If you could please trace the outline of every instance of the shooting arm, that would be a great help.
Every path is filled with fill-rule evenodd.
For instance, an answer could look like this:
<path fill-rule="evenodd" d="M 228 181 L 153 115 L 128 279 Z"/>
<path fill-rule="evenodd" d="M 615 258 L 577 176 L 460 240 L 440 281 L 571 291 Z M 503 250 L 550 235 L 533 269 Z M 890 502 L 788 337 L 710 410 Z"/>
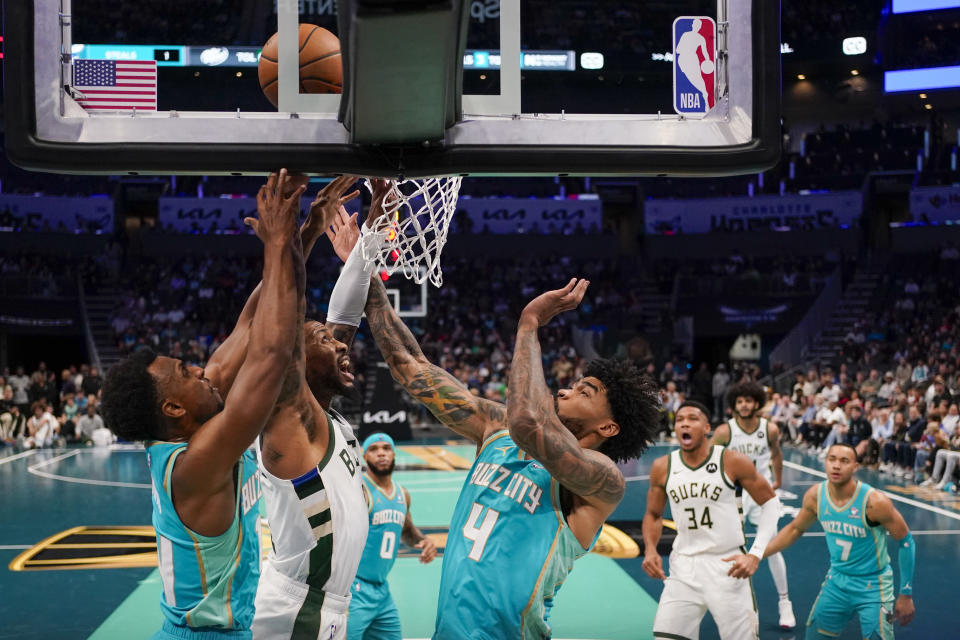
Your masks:
<path fill-rule="evenodd" d="M 625 490 L 625 482 L 622 474 L 611 459 L 600 452 L 582 448 L 575 437 L 561 422 L 555 411 L 554 399 L 545 383 L 540 345 L 537 334 L 538 324 L 521 316 L 509 380 L 509 401 L 507 407 L 507 421 L 511 437 L 528 454 L 543 464 L 566 489 L 592 503 L 600 503 L 611 510 L 620 502 Z"/>
<path fill-rule="evenodd" d="M 454 377 L 440 367 L 428 362 L 415 338 L 399 317 L 387 297 L 385 288 L 375 273 L 371 278 L 366 307 L 367 320 L 377 346 L 389 367 L 393 378 L 421 403 L 443 424 L 457 433 L 480 445 L 493 432 L 507 428 L 504 405 L 475 396 Z"/>

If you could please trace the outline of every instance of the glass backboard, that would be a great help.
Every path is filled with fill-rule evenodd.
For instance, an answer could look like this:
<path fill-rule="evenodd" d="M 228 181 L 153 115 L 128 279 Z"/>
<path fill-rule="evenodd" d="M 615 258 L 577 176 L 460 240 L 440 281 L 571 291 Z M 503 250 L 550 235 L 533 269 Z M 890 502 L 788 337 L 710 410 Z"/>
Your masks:
<path fill-rule="evenodd" d="M 149 8 L 113 0 L 22 0 L 4 3 L 6 141 L 10 160 L 28 169 L 76 173 L 119 173 L 256 175 L 284 166 L 313 174 L 351 173 L 384 177 L 446 175 L 724 175 L 759 171 L 776 163 L 780 150 L 779 3 L 766 0 L 638 0 L 632 3 L 549 2 L 545 0 L 449 0 L 454 9 L 469 15 L 465 38 L 457 41 L 463 63 L 449 62 L 460 100 L 456 121 L 434 138 L 386 144 L 357 144 L 341 120 L 341 94 L 303 94 L 298 83 L 297 23 L 312 23 L 337 33 L 344 28 L 334 0 L 283 0 L 249 3 L 239 14 L 212 0 L 192 1 L 190 13 L 151 14 Z M 115 74 L 120 62 L 155 62 L 156 102 L 112 111 L 90 107 L 75 90 L 78 61 L 110 61 Z M 264 41 L 279 31 L 279 109 L 267 102 L 257 82 L 257 61 Z M 350 51 L 347 66 L 378 70 L 390 54 L 409 49 L 412 31 L 398 28 L 396 41 L 383 41 L 378 57 Z M 417 89 L 417 64 L 404 68 L 405 85 Z M 408 103 L 385 93 L 380 98 L 400 111 Z M 417 2 L 375 3 L 416 9 Z M 438 34 L 426 30 L 420 37 L 430 40 Z"/>

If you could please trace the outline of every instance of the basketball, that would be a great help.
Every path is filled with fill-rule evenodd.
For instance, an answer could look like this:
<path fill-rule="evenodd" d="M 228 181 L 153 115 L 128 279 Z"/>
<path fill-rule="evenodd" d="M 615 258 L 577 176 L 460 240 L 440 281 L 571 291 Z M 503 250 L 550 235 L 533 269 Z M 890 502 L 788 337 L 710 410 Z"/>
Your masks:
<path fill-rule="evenodd" d="M 340 93 L 342 88 L 342 70 L 340 44 L 338 37 L 328 30 L 312 24 L 299 24 L 299 89 L 301 93 Z M 271 36 L 263 47 L 258 66 L 258 76 L 260 86 L 268 100 L 276 107 L 278 103 L 278 33 Z"/>
<path fill-rule="evenodd" d="M 701 69 L 702 73 L 706 74 L 710 74 L 714 72 L 715 66 L 713 62 L 709 60 L 704 60 L 701 64 Z"/>

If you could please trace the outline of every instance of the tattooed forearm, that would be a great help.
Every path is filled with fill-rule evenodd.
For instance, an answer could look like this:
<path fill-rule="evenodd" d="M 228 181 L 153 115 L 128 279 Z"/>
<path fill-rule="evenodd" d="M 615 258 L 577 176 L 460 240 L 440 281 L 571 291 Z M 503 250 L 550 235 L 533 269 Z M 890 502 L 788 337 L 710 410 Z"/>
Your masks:
<path fill-rule="evenodd" d="M 365 311 L 368 322 L 378 347 L 391 369 L 406 360 L 424 358 L 422 351 L 416 339 L 396 313 L 386 294 L 386 289 L 378 276 L 372 275 Z"/>
<path fill-rule="evenodd" d="M 535 329 L 520 329 L 517 336 L 509 383 L 509 401 L 507 407 L 507 421 L 511 436 L 518 445 L 543 464 L 560 483 L 574 494 L 581 496 L 593 496 L 607 503 L 616 504 L 622 498 L 625 488 L 624 477 L 609 458 L 597 452 L 583 449 L 575 437 L 561 422 L 555 411 L 553 397 L 545 383 L 540 346 Z"/>
<path fill-rule="evenodd" d="M 506 428 L 506 408 L 501 404 L 475 396 L 451 374 L 427 360 L 415 338 L 396 313 L 387 297 L 384 286 L 377 277 L 372 277 L 365 310 L 372 335 L 395 380 L 428 409 L 440 422 L 458 433 L 478 442 L 482 441 L 484 433 Z"/>

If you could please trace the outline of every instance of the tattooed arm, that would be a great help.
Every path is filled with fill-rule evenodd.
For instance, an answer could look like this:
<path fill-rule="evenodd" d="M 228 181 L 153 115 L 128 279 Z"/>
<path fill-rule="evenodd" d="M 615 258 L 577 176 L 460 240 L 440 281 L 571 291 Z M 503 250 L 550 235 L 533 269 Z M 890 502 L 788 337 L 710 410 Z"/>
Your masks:
<path fill-rule="evenodd" d="M 605 517 L 610 514 L 622 498 L 625 490 L 625 482 L 622 474 L 611 459 L 598 451 L 582 448 L 573 433 L 563 425 L 556 413 L 554 399 L 545 382 L 541 350 L 537 334 L 538 329 L 560 312 L 575 308 L 583 297 L 588 283 L 574 279 L 563 289 L 545 293 L 530 303 L 521 313 L 508 387 L 507 421 L 512 439 L 531 456 L 543 464 L 564 488 L 591 505 Z"/>
<path fill-rule="evenodd" d="M 395 380 L 430 411 L 439 421 L 457 433 L 480 445 L 492 433 L 506 428 L 505 407 L 501 404 L 475 396 L 452 375 L 427 360 L 415 338 L 399 317 L 387 297 L 385 288 L 375 273 L 371 280 L 365 311 L 373 337 Z"/>

